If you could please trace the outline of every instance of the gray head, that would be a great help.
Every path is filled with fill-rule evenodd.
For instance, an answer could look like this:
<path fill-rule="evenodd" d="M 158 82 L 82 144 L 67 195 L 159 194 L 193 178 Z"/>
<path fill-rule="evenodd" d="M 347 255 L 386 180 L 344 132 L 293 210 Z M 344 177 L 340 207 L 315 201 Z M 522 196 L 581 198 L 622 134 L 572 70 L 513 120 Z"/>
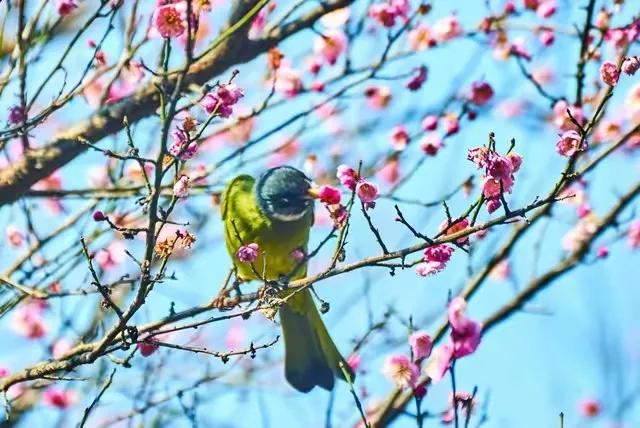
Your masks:
<path fill-rule="evenodd" d="M 255 189 L 257 201 L 262 211 L 271 219 L 283 222 L 295 221 L 300 219 L 313 209 L 313 199 L 309 194 L 310 184 L 310 180 L 304 173 L 290 166 L 280 166 L 268 170 L 258 178 Z"/>

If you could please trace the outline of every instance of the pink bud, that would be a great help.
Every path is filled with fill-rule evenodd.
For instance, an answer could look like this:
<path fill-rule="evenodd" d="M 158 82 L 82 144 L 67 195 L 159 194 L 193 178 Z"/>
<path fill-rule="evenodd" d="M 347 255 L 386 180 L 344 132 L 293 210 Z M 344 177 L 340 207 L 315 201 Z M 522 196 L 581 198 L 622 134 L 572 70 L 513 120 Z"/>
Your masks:
<path fill-rule="evenodd" d="M 249 243 L 251 244 L 241 246 L 236 253 L 236 258 L 241 262 L 247 263 L 251 263 L 255 261 L 259 254 L 259 248 L 258 244 L 254 243 Z"/>
<path fill-rule="evenodd" d="M 357 174 L 355 170 L 351 167 L 345 164 L 338 166 L 337 171 L 337 177 L 341 184 L 346 187 L 352 190 L 354 189 L 357 181 Z"/>
<path fill-rule="evenodd" d="M 137 346 L 140 352 L 143 357 L 147 357 L 154 353 L 158 348 L 159 350 L 159 345 L 150 341 L 142 341 L 137 344 Z"/>
<path fill-rule="evenodd" d="M 433 347 L 433 343 L 431 338 L 426 332 L 422 331 L 417 331 L 409 336 L 409 341 L 412 351 L 414 360 L 416 361 L 421 360 L 430 356 Z"/>
<path fill-rule="evenodd" d="M 619 72 L 616 65 L 613 62 L 607 61 L 601 65 L 600 69 L 600 73 L 602 81 L 606 84 L 610 86 L 615 86 L 618 82 L 619 76 Z"/>
<path fill-rule="evenodd" d="M 421 125 L 423 130 L 428 131 L 432 131 L 436 129 L 437 127 L 438 121 L 438 117 L 434 115 L 428 115 L 422 120 Z"/>
<path fill-rule="evenodd" d="M 636 56 L 632 57 L 629 57 L 625 59 L 622 65 L 622 71 L 626 74 L 630 76 L 633 76 L 640 67 L 640 57 Z"/>
<path fill-rule="evenodd" d="M 608 257 L 609 253 L 609 251 L 607 247 L 606 246 L 602 246 L 598 248 L 597 253 L 597 257 L 600 258 L 604 258 Z"/>
<path fill-rule="evenodd" d="M 473 83 L 472 84 L 471 91 L 469 96 L 469 100 L 473 103 L 479 106 L 483 106 L 490 101 L 494 94 L 493 88 L 486 82 L 482 81 L 478 81 Z"/>
<path fill-rule="evenodd" d="M 98 210 L 96 210 L 93 214 L 93 220 L 97 222 L 105 221 L 107 218 L 102 211 Z"/>

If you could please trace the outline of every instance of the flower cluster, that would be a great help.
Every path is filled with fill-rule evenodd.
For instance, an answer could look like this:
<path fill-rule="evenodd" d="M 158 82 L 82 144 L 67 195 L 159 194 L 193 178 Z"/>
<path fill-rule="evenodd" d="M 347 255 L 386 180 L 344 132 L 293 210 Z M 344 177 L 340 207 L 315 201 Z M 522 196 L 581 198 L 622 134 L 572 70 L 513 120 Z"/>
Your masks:
<path fill-rule="evenodd" d="M 448 314 L 449 324 L 451 328 L 450 341 L 434 351 L 434 355 L 427 367 L 427 374 L 435 381 L 441 380 L 446 372 L 451 366 L 454 359 L 458 359 L 469 355 L 475 352 L 481 341 L 481 327 L 479 323 L 466 317 L 466 301 L 461 297 L 456 297 L 449 303 Z"/>
<path fill-rule="evenodd" d="M 233 112 L 233 106 L 245 95 L 242 89 L 231 83 L 225 84 L 223 83 L 218 86 L 215 92 L 209 93 L 202 100 L 201 105 L 208 114 L 216 114 L 227 119 Z"/>
<path fill-rule="evenodd" d="M 371 208 L 375 207 L 375 201 L 379 195 L 378 190 L 376 185 L 359 176 L 355 169 L 347 165 L 340 165 L 337 170 L 337 177 L 341 184 L 350 190 L 355 191 L 355 192 L 361 201 L 367 208 Z"/>
<path fill-rule="evenodd" d="M 416 266 L 416 272 L 421 276 L 430 276 L 443 270 L 450 259 L 454 249 L 446 244 L 439 244 L 434 246 L 429 247 L 424 250 L 423 262 Z"/>
<path fill-rule="evenodd" d="M 168 150 L 171 155 L 183 161 L 191 159 L 194 157 L 198 150 L 198 145 L 196 141 L 192 140 L 192 135 L 195 130 L 195 122 L 191 117 L 187 116 L 183 121 L 182 126 L 174 130 L 172 134 L 173 141 Z"/>
<path fill-rule="evenodd" d="M 484 169 L 485 173 L 482 178 L 483 185 L 482 190 L 485 199 L 488 212 L 491 213 L 498 209 L 501 205 L 501 201 L 505 193 L 511 193 L 515 179 L 514 175 L 520 168 L 522 161 L 522 157 L 515 153 L 510 153 L 505 156 L 499 154 L 493 149 L 484 146 L 469 150 L 468 159 L 474 163 L 478 169 Z"/>
<path fill-rule="evenodd" d="M 409 336 L 409 343 L 413 359 L 403 354 L 390 354 L 385 360 L 383 365 L 382 372 L 397 388 L 412 388 L 416 394 L 420 391 L 422 397 L 426 392 L 423 386 L 417 384 L 420 373 L 420 366 L 423 361 L 430 356 L 433 345 L 431 337 L 425 331 L 416 331 Z"/>
<path fill-rule="evenodd" d="M 393 27 L 396 23 L 397 18 L 405 21 L 408 19 L 408 15 L 410 8 L 410 4 L 408 0 L 388 0 L 383 2 L 371 5 L 368 10 L 368 15 L 373 19 L 385 27 Z"/>
<path fill-rule="evenodd" d="M 247 263 L 252 263 L 256 261 L 258 257 L 260 249 L 258 243 L 251 243 L 246 245 L 242 245 L 236 252 L 236 257 L 240 262 Z"/>

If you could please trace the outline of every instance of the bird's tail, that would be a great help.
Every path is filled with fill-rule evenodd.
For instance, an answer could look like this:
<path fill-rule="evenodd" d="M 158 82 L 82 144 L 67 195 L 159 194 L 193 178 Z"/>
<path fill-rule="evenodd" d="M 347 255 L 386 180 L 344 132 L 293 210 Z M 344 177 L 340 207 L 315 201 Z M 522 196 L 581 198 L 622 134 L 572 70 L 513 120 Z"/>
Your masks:
<path fill-rule="evenodd" d="M 327 390 L 331 390 L 334 385 L 334 376 L 345 380 L 344 374 L 340 366 L 341 362 L 353 381 L 354 375 L 347 363 L 341 355 L 330 337 L 310 294 L 309 290 L 305 290 L 292 296 L 280 310 L 280 317 L 283 330 L 285 345 L 285 377 L 293 387 L 302 392 L 307 392 L 317 385 Z"/>

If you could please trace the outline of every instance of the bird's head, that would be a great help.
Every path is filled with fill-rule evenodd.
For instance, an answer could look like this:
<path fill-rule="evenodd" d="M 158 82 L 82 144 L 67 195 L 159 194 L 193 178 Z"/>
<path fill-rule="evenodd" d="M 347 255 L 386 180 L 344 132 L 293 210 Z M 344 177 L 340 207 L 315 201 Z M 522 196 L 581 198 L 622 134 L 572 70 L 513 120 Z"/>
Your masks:
<path fill-rule="evenodd" d="M 313 198 L 310 193 L 311 185 L 311 181 L 304 173 L 290 166 L 280 166 L 268 170 L 258 178 L 255 189 L 257 201 L 262 211 L 271 219 L 283 222 L 294 221 L 298 220 L 304 217 L 307 213 L 313 209 Z"/>

